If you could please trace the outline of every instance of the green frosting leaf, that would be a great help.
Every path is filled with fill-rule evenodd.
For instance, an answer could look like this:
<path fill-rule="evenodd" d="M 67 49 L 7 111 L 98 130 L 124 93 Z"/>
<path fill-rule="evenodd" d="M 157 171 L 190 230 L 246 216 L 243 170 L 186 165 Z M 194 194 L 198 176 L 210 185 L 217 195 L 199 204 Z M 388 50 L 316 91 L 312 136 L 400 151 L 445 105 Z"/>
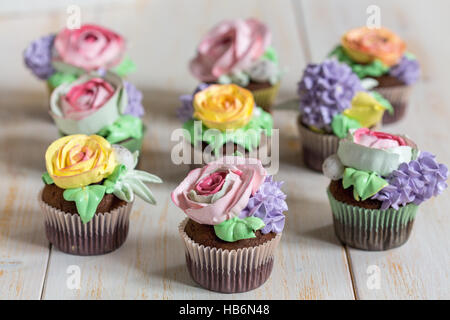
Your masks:
<path fill-rule="evenodd" d="M 390 68 L 382 63 L 380 60 L 375 60 L 368 64 L 360 64 L 354 61 L 348 56 L 340 44 L 328 55 L 331 57 L 335 57 L 341 62 L 345 63 L 350 66 L 353 72 L 361 79 L 369 76 L 372 77 L 377 77 L 387 73 Z"/>
<path fill-rule="evenodd" d="M 105 193 L 106 187 L 102 185 L 89 185 L 84 187 L 71 189 L 66 189 L 63 194 L 64 199 L 67 201 L 75 201 L 76 203 L 77 210 L 83 223 L 89 222 L 94 216 L 96 211 L 99 204 L 103 198 Z"/>
<path fill-rule="evenodd" d="M 100 130 L 97 134 L 101 136 L 105 137 L 106 140 L 112 144 L 131 138 L 136 139 L 140 139 L 143 134 L 143 124 L 141 119 L 130 115 L 122 115 L 112 124 L 105 127 Z"/>
<path fill-rule="evenodd" d="M 219 155 L 220 148 L 228 142 L 231 142 L 241 146 L 250 151 L 259 146 L 262 131 L 267 137 L 272 135 L 273 120 L 271 115 L 260 108 L 257 107 L 259 115 L 252 118 L 249 123 L 243 127 L 235 130 L 229 130 L 224 132 L 210 129 L 203 125 L 201 133 L 199 132 L 195 132 L 194 119 L 189 120 L 183 124 L 183 128 L 189 132 L 187 139 L 195 146 L 203 141 L 211 146 L 216 156 Z"/>
<path fill-rule="evenodd" d="M 333 133 L 338 137 L 342 139 L 346 137 L 348 132 L 350 129 L 354 129 L 361 128 L 361 127 L 360 123 L 356 120 L 348 117 L 342 114 L 337 114 L 333 117 L 331 125 Z"/>
<path fill-rule="evenodd" d="M 278 64 L 278 56 L 275 49 L 271 46 L 269 46 L 264 53 L 262 57 L 263 58 L 273 62 L 273 63 Z"/>
<path fill-rule="evenodd" d="M 49 172 L 45 172 L 42 176 L 42 179 L 45 184 L 53 184 L 54 182 L 52 178 L 48 173 Z"/>
<path fill-rule="evenodd" d="M 229 242 L 234 242 L 243 239 L 255 238 L 256 236 L 254 232 L 257 230 L 262 229 L 265 225 L 262 219 L 255 217 L 250 216 L 243 219 L 237 218 L 239 217 L 234 217 L 219 224 L 214 226 L 215 233 L 221 240 Z"/>
<path fill-rule="evenodd" d="M 135 194 L 150 204 L 157 204 L 154 196 L 150 189 L 143 182 L 154 183 L 162 183 L 162 180 L 158 177 L 144 171 L 136 170 L 128 170 L 125 165 L 121 164 L 116 166 L 112 174 L 104 181 L 103 185 L 108 194 L 112 193 L 120 199 L 129 202 L 133 202 Z"/>
<path fill-rule="evenodd" d="M 347 167 L 344 172 L 343 177 L 343 185 L 344 189 L 346 189 L 353 185 L 353 192 L 355 200 L 359 201 L 360 199 L 364 201 L 365 200 L 374 195 L 379 191 L 388 185 L 388 182 L 382 178 L 375 172 L 369 172 L 365 171 L 357 170 L 353 168 Z"/>
<path fill-rule="evenodd" d="M 135 71 L 136 70 L 136 66 L 134 62 L 128 57 L 125 57 L 121 62 L 119 65 L 112 69 L 112 71 L 116 73 L 120 76 L 123 77 Z"/>
<path fill-rule="evenodd" d="M 74 81 L 78 78 L 76 74 L 66 73 L 61 72 L 57 72 L 53 74 L 47 80 L 51 87 L 55 88 L 64 83 L 70 83 Z"/>
<path fill-rule="evenodd" d="M 386 99 L 379 93 L 375 91 L 371 91 L 370 93 L 381 105 L 385 107 L 385 108 L 391 115 L 394 113 L 394 109 L 390 102 Z"/>

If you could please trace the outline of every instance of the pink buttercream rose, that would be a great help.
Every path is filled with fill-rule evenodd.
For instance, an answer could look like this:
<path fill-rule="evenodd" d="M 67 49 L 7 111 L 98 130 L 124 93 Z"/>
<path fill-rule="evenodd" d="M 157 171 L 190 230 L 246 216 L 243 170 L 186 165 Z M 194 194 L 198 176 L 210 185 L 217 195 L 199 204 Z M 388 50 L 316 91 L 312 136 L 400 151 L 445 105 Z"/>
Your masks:
<path fill-rule="evenodd" d="M 404 139 L 398 136 L 387 133 L 375 131 L 371 131 L 370 129 L 364 128 L 360 128 L 355 131 L 353 135 L 354 141 L 356 143 L 367 147 L 379 149 L 388 149 L 400 146 L 404 146 L 407 145 Z"/>
<path fill-rule="evenodd" d="M 197 51 L 197 56 L 190 62 L 190 68 L 193 75 L 201 81 L 215 81 L 222 75 L 227 74 L 232 71 L 244 69 L 248 67 L 256 60 L 263 55 L 269 45 L 271 40 L 271 36 L 270 32 L 266 26 L 255 19 L 250 18 L 245 20 L 241 19 L 225 21 L 214 27 L 203 39 L 199 45 Z"/>
<path fill-rule="evenodd" d="M 54 46 L 56 53 L 55 60 L 89 71 L 95 70 L 100 68 L 109 69 L 119 64 L 123 56 L 125 48 L 125 40 L 118 34 L 105 28 L 95 25 L 86 24 L 77 29 L 64 29 L 55 37 Z"/>
<path fill-rule="evenodd" d="M 188 215 L 193 220 L 201 224 L 216 225 L 235 216 L 239 215 L 249 202 L 250 196 L 256 192 L 264 181 L 266 175 L 266 171 L 259 160 L 239 157 L 227 156 L 208 164 L 202 168 L 192 170 L 188 175 L 171 194 L 172 201 Z M 211 203 L 207 203 L 194 201 L 188 194 L 193 190 L 198 193 L 199 191 L 206 195 L 215 194 L 219 192 L 224 194 Z"/>
<path fill-rule="evenodd" d="M 114 95 L 115 90 L 113 86 L 101 78 L 94 78 L 72 87 L 67 94 L 61 97 L 61 109 L 65 118 L 76 120 L 82 119 L 98 110 Z"/>

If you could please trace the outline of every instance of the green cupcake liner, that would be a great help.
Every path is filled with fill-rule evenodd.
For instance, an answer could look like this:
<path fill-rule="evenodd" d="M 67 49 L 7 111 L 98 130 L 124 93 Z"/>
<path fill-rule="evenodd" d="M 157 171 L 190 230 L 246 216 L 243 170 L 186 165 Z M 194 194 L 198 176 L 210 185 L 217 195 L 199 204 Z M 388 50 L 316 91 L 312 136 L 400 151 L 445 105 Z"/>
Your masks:
<path fill-rule="evenodd" d="M 418 208 L 418 206 L 413 204 L 409 204 L 396 210 L 392 208 L 386 210 L 376 209 L 367 209 L 347 204 L 336 200 L 328 189 L 327 192 L 332 211 L 336 236 L 345 244 L 360 249 L 373 251 L 386 250 L 400 246 L 408 240 Z"/>

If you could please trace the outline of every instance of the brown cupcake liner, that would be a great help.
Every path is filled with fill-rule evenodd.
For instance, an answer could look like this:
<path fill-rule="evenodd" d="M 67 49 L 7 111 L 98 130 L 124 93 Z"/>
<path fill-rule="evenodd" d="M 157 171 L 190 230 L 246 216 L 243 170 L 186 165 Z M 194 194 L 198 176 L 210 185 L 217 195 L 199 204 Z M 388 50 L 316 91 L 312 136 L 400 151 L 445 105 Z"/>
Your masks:
<path fill-rule="evenodd" d="M 185 245 L 185 249 L 186 261 L 189 272 L 193 280 L 201 286 L 209 290 L 224 293 L 233 293 L 246 292 L 257 288 L 264 284 L 269 277 L 273 268 L 274 258 L 274 252 L 281 238 L 281 233 L 277 234 L 275 238 L 265 243 L 255 247 L 244 248 L 236 250 L 229 250 L 219 249 L 212 247 L 206 247 L 195 242 L 184 231 L 188 218 L 179 224 L 180 235 Z"/>
<path fill-rule="evenodd" d="M 418 207 L 413 204 L 409 204 L 396 210 L 392 208 L 386 210 L 376 209 L 367 209 L 347 204 L 336 200 L 328 189 L 327 191 L 333 215 L 334 228 L 336 235 L 342 243 L 355 248 L 370 251 L 379 251 L 392 249 L 402 245 L 409 239 Z"/>
<path fill-rule="evenodd" d="M 298 125 L 300 134 L 300 138 L 303 152 L 303 157 L 305 165 L 311 169 L 316 170 L 314 171 L 322 172 L 322 165 L 326 158 L 333 154 L 335 154 L 337 151 L 340 139 L 336 136 L 331 134 L 323 134 L 315 132 L 307 128 L 302 124 L 301 120 L 301 116 L 299 116 L 298 121 Z"/>
<path fill-rule="evenodd" d="M 250 152 L 243 147 L 238 145 L 237 150 L 246 158 L 255 158 L 261 160 L 264 166 L 269 165 L 271 153 L 271 143 L 267 143 L 270 138 L 263 133 L 261 135 L 260 145 L 254 150 Z M 191 155 L 190 170 L 203 167 L 209 162 L 216 160 L 218 159 L 214 157 L 206 163 L 203 157 L 203 152 L 200 148 L 196 148 L 187 140 L 185 140 L 185 143 L 190 145 L 191 151 Z M 227 154 L 226 149 L 223 149 L 223 156 L 228 155 L 232 155 L 235 153 Z M 195 158 L 201 159 L 201 163 L 194 163 Z"/>
<path fill-rule="evenodd" d="M 280 86 L 280 82 L 276 83 L 276 84 L 266 88 L 253 90 L 249 90 L 252 92 L 256 105 L 262 108 L 267 112 L 271 112 L 271 108 L 278 94 Z"/>
<path fill-rule="evenodd" d="M 106 213 L 96 213 L 92 219 L 88 223 L 83 224 L 79 215 L 62 211 L 49 205 L 42 200 L 42 190 L 38 197 L 39 204 L 44 214 L 44 221 L 47 239 L 57 248 L 63 252 L 75 255 L 99 255 L 108 253 L 113 251 L 120 247 L 125 241 L 127 237 L 129 228 L 129 218 L 133 204 L 132 202 Z"/>
<path fill-rule="evenodd" d="M 401 86 L 381 87 L 373 89 L 382 95 L 392 104 L 394 111 L 392 115 L 388 112 L 385 112 L 382 120 L 383 124 L 388 124 L 396 122 L 402 119 L 406 115 L 406 111 L 409 101 L 411 90 L 411 86 L 405 85 Z"/>

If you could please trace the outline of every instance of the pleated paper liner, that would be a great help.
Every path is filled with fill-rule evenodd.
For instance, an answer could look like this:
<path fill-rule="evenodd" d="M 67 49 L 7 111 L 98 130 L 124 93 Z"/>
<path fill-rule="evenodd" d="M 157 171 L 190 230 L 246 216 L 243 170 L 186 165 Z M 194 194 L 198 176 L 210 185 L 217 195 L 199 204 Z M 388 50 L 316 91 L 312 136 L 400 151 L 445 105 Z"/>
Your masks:
<path fill-rule="evenodd" d="M 269 166 L 271 159 L 271 142 L 272 140 L 263 133 L 261 135 L 260 144 L 257 149 L 251 152 L 248 151 L 240 145 L 237 145 L 237 149 L 238 153 L 243 155 L 246 158 L 255 158 L 261 160 L 263 166 Z M 189 141 L 185 139 L 185 148 L 190 148 L 190 170 L 203 167 L 208 163 L 218 159 L 215 157 L 211 157 L 211 159 L 205 159 L 203 156 L 203 148 L 195 148 Z M 228 153 L 224 144 L 222 155 L 235 155 L 236 153 L 234 150 L 230 153 Z"/>
<path fill-rule="evenodd" d="M 49 205 L 42 200 L 42 190 L 39 194 L 38 202 L 44 214 L 44 220 L 46 235 L 50 243 L 63 252 L 75 255 L 99 255 L 108 253 L 113 251 L 120 247 L 125 241 L 127 237 L 129 228 L 129 218 L 133 203 L 129 203 L 106 213 L 96 213 L 90 222 L 83 224 L 79 215 L 70 213 L 64 212 Z"/>
<path fill-rule="evenodd" d="M 360 207 L 350 205 L 336 200 L 328 189 L 327 192 L 333 215 L 335 233 L 341 242 L 352 247 L 364 250 L 373 251 L 379 251 L 386 250 L 398 247 L 404 244 L 409 238 L 418 207 L 417 205 L 411 204 L 401 207 L 397 210 L 390 208 L 386 210 L 376 209 L 367 209 Z"/>
<path fill-rule="evenodd" d="M 384 113 L 383 120 L 383 124 L 388 124 L 396 122 L 404 118 L 406 113 L 407 107 L 409 103 L 409 99 L 411 91 L 411 86 L 407 85 L 402 85 L 398 86 L 384 87 L 380 87 L 373 89 L 385 97 L 392 105 L 394 109 L 394 114 L 391 115 L 387 112 Z"/>
<path fill-rule="evenodd" d="M 332 134 L 323 134 L 315 132 L 307 128 L 302 124 L 301 119 L 301 115 L 298 118 L 298 125 L 300 134 L 300 138 L 303 152 L 303 159 L 306 166 L 318 172 L 322 172 L 322 165 L 326 158 L 333 154 L 335 154 L 337 151 L 340 139 L 336 136 Z"/>
<path fill-rule="evenodd" d="M 280 86 L 280 82 L 279 82 L 274 85 L 266 88 L 254 90 L 249 90 L 252 92 L 256 105 L 262 108 L 267 112 L 271 113 L 271 108 L 278 94 Z"/>
<path fill-rule="evenodd" d="M 227 250 L 210 247 L 206 247 L 195 242 L 188 236 L 184 230 L 189 219 L 187 217 L 179 226 L 179 231 L 185 246 L 186 263 L 190 274 L 193 280 L 201 286 L 209 290 L 224 293 L 233 293 L 246 292 L 257 288 L 264 284 L 269 277 L 272 271 L 274 260 L 274 252 L 281 238 L 281 233 L 277 234 L 275 238 L 267 242 L 255 247 L 244 248 L 236 250 Z"/>

